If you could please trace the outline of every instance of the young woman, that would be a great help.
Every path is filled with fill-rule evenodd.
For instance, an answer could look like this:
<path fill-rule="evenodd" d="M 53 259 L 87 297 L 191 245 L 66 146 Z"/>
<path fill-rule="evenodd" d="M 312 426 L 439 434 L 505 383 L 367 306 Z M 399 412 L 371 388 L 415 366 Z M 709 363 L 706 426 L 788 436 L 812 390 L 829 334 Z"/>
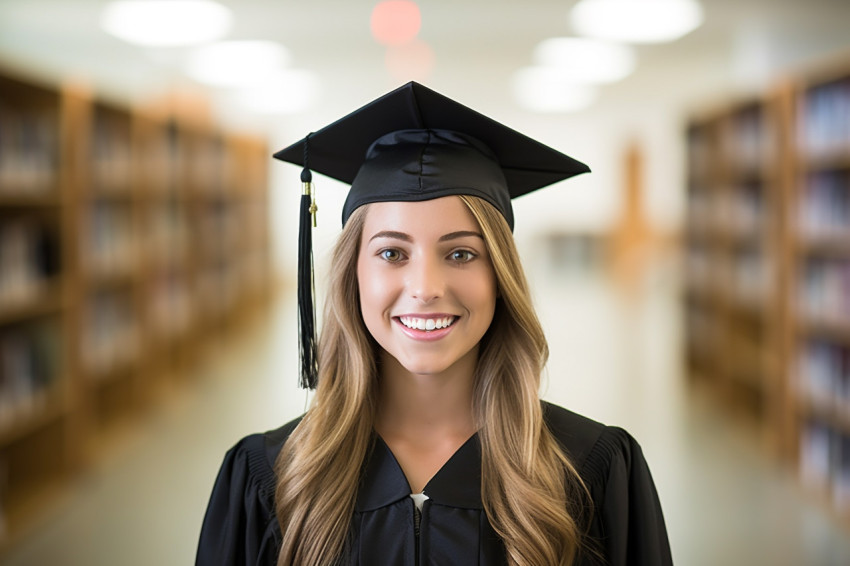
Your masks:
<path fill-rule="evenodd" d="M 343 211 L 343 231 L 335 248 L 319 348 L 316 396 L 307 414 L 277 430 L 245 438 L 226 454 L 202 528 L 196 564 L 331 565 L 495 564 L 528 565 L 651 565 L 672 563 L 664 522 L 654 484 L 638 444 L 622 429 L 608 427 L 538 399 L 540 377 L 548 352 L 513 241 L 510 198 L 588 169 L 584 165 L 412 82 L 275 155 L 353 183 Z"/>

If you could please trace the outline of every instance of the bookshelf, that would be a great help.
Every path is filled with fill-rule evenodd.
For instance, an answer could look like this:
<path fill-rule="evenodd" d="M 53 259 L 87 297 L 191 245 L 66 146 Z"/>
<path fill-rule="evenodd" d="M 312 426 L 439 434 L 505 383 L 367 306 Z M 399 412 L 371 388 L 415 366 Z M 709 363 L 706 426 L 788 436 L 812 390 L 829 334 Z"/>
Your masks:
<path fill-rule="evenodd" d="M 104 439 L 136 421 L 142 411 L 161 400 L 201 356 L 205 345 L 259 309 L 270 296 L 266 173 L 268 154 L 265 139 L 223 131 L 208 119 L 201 120 L 165 103 L 142 109 L 103 99 L 82 86 L 48 86 L 0 69 L 0 258 L 0 552 L 39 518 L 105 445 Z"/>
<path fill-rule="evenodd" d="M 6 532 L 13 531 L 20 517 L 26 517 L 27 502 L 46 486 L 56 485 L 72 468 L 74 457 L 67 444 L 75 431 L 72 421 L 75 405 L 75 371 L 68 336 L 74 319 L 69 299 L 74 272 L 72 252 L 65 237 L 69 233 L 71 222 L 68 200 L 69 154 L 64 142 L 77 110 L 72 92 L 46 88 L 0 74 L 0 122 L 3 126 L 0 138 L 0 308 L 0 518 Z"/>
<path fill-rule="evenodd" d="M 763 431 L 775 453 L 798 468 L 802 483 L 850 526 L 850 63 L 844 62 L 826 69 L 781 79 L 772 90 L 750 100 L 733 102 L 691 119 L 685 132 L 688 151 L 685 317 L 687 333 L 686 354 L 688 374 L 718 393 L 729 406 L 745 409 Z"/>
<path fill-rule="evenodd" d="M 758 423 L 764 423 L 763 432 L 772 446 L 778 442 L 774 435 L 782 377 L 775 355 L 780 336 L 777 332 L 777 310 L 771 306 L 779 302 L 781 282 L 777 269 L 780 251 L 777 246 L 780 206 L 777 174 L 773 166 L 778 149 L 773 133 L 777 127 L 776 102 L 772 97 L 761 100 L 743 100 L 692 121 L 686 134 L 688 150 L 687 225 L 685 250 L 687 283 L 685 292 L 688 366 L 690 375 L 709 382 L 726 403 Z"/>
<path fill-rule="evenodd" d="M 842 68 L 801 79 L 793 122 L 797 154 L 794 189 L 790 195 L 795 229 L 790 263 L 795 283 L 791 300 L 794 324 L 791 330 L 796 362 L 792 378 L 797 385 L 796 426 L 799 431 L 798 448 L 801 475 L 806 485 L 821 496 L 841 517 L 850 518 L 850 64 Z"/>
<path fill-rule="evenodd" d="M 715 353 L 720 350 L 722 323 L 720 315 L 720 282 L 716 279 L 717 271 L 711 268 L 721 263 L 719 242 L 721 232 L 719 226 L 719 182 L 717 171 L 710 165 L 717 161 L 717 119 L 712 116 L 691 120 L 686 133 L 688 172 L 686 187 L 686 230 L 684 234 L 685 290 L 686 363 L 689 377 L 700 380 L 718 380 L 722 378 Z"/>

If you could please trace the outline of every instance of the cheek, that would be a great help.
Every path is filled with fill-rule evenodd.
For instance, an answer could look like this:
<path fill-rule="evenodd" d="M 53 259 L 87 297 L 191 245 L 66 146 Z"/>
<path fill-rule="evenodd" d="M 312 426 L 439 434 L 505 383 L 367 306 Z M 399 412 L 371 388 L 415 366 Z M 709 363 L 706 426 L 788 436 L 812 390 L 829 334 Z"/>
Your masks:
<path fill-rule="evenodd" d="M 488 270 L 488 271 L 473 279 L 476 283 L 475 285 L 470 287 L 471 296 L 476 298 L 482 308 L 488 305 L 494 306 L 498 295 L 498 288 L 494 274 Z"/>
<path fill-rule="evenodd" d="M 385 307 L 383 304 L 386 300 L 387 295 L 386 282 L 376 274 L 374 269 L 370 269 L 363 265 L 362 261 L 358 263 L 357 277 L 359 289 L 361 314 L 366 322 L 373 320 L 380 316 Z"/>
<path fill-rule="evenodd" d="M 370 302 L 371 290 L 372 286 L 368 278 L 368 271 L 364 268 L 362 259 L 358 261 L 357 270 L 357 279 L 361 309 L 362 311 L 364 306 Z"/>

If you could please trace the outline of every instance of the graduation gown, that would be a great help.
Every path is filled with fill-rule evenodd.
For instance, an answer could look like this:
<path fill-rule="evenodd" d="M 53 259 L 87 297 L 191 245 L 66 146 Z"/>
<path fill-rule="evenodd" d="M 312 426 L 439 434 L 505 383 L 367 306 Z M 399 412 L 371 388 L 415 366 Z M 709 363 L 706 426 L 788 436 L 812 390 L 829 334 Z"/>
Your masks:
<path fill-rule="evenodd" d="M 389 565 L 506 565 L 504 546 L 488 522 L 481 499 L 480 484 L 481 469 L 479 436 L 474 435 L 455 453 L 427 484 L 423 492 L 430 498 L 424 502 L 417 535 L 415 528 L 415 507 L 406 477 L 386 444 L 376 435 L 374 446 L 365 465 L 351 523 L 348 551 L 343 563 L 364 566 Z M 673 564 L 662 512 L 651 474 L 638 444 L 624 429 L 606 426 L 552 404 L 544 403 L 544 419 L 589 489 L 595 507 L 588 535 L 608 566 L 648 566 Z M 298 419 L 274 431 L 245 437 L 227 453 L 215 484 L 202 527 L 195 566 L 247 565 L 252 566 L 275 566 L 281 542 L 281 534 L 274 510 L 275 474 L 273 465 L 281 447 L 297 424 Z M 582 566 L 596 565 L 599 559 L 586 552 L 577 563 Z"/>

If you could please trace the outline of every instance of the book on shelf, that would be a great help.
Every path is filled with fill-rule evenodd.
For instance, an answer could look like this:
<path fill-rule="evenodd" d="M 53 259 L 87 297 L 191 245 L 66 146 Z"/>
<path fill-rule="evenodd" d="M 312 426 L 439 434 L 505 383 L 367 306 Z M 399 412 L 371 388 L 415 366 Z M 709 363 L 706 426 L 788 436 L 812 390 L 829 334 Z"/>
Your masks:
<path fill-rule="evenodd" d="M 55 322 L 50 320 L 10 326 L 0 329 L 0 429 L 13 425 L 20 417 L 31 413 L 44 403 L 47 392 L 56 380 L 60 361 L 59 334 Z"/>
<path fill-rule="evenodd" d="M 179 261 L 186 257 L 190 236 L 188 223 L 186 217 L 186 209 L 173 199 L 155 203 L 146 215 L 144 231 L 145 237 L 139 239 L 139 244 L 143 249 L 143 255 L 150 258 L 165 258 Z"/>
<path fill-rule="evenodd" d="M 800 468 L 800 472 L 804 483 L 811 488 L 824 492 L 829 490 L 833 463 L 835 431 L 825 423 L 811 418 L 805 425 L 801 433 Z"/>
<path fill-rule="evenodd" d="M 155 274 L 152 288 L 146 313 L 155 334 L 159 337 L 171 338 L 183 335 L 189 330 L 196 316 L 192 299 L 185 274 L 169 268 Z"/>
<path fill-rule="evenodd" d="M 824 170 L 809 172 L 800 191 L 800 202 L 798 208 L 798 219 L 801 235 L 809 241 L 850 239 L 850 171 Z"/>
<path fill-rule="evenodd" d="M 104 275 L 127 273 L 133 270 L 138 261 L 138 255 L 136 251 L 131 209 L 127 205 L 103 200 L 96 200 L 87 207 L 84 226 L 83 259 L 93 272 Z"/>
<path fill-rule="evenodd" d="M 770 257 L 760 249 L 755 247 L 748 247 L 740 250 L 735 253 L 732 264 L 731 283 L 732 296 L 740 303 L 750 305 L 758 305 L 770 300 L 774 293 L 772 288 L 775 280 L 773 276 L 774 271 Z"/>
<path fill-rule="evenodd" d="M 799 394 L 809 405 L 820 409 L 826 414 L 833 414 L 850 422 L 850 346 L 823 339 L 809 338 L 800 344 L 799 367 Z"/>
<path fill-rule="evenodd" d="M 9 108 L 0 104 L 0 182 L 0 194 L 31 196 L 45 194 L 55 190 L 58 146 L 58 121 L 55 113 L 47 111 L 30 111 Z"/>
<path fill-rule="evenodd" d="M 768 216 L 763 200 L 761 187 L 757 182 L 734 187 L 729 198 L 728 217 L 729 229 L 740 237 L 758 238 L 764 226 L 765 220 Z"/>
<path fill-rule="evenodd" d="M 800 463 L 800 469 L 803 480 L 806 485 L 826 495 L 831 499 L 833 507 L 840 513 L 847 514 L 850 510 L 850 433 L 835 428 L 815 420 L 811 420 L 806 423 L 802 432 L 802 443 Z"/>
<path fill-rule="evenodd" d="M 809 89 L 801 99 L 799 111 L 799 147 L 806 157 L 813 160 L 830 159 L 847 152 L 850 141 L 850 77 L 837 81 L 815 86 Z"/>
<path fill-rule="evenodd" d="M 132 175 L 131 144 L 129 122 L 123 120 L 111 119 L 98 113 L 95 122 L 93 136 L 91 165 L 93 184 L 96 190 L 100 192 L 128 192 L 131 186 Z"/>
<path fill-rule="evenodd" d="M 693 187 L 689 190 L 687 206 L 687 220 L 689 233 L 698 235 L 719 234 L 728 234 L 739 240 L 758 240 L 766 227 L 766 220 L 769 216 L 759 183 L 749 183 L 731 185 L 721 190 L 710 191 L 701 187 Z"/>
<path fill-rule="evenodd" d="M 806 318 L 819 322 L 836 324 L 841 327 L 850 327 L 850 268 L 850 259 L 838 259 L 815 257 L 809 257 L 803 262 L 799 276 L 799 290 L 798 297 L 800 313 Z"/>
<path fill-rule="evenodd" d="M 227 152 L 223 140 L 218 136 L 207 137 L 203 136 L 192 145 L 189 155 L 189 167 L 191 178 L 195 180 L 197 190 L 201 193 L 213 194 L 220 193 L 224 188 L 224 177 L 222 173 L 224 169 L 224 163 Z"/>
<path fill-rule="evenodd" d="M 137 150 L 134 154 L 137 158 L 133 174 L 144 189 L 143 194 L 148 197 L 160 197 L 173 189 L 177 178 L 179 155 L 170 131 L 161 129 L 143 138 Z"/>
<path fill-rule="evenodd" d="M 137 358 L 139 353 L 139 322 L 132 304 L 132 297 L 129 293 L 113 292 L 100 292 L 89 297 L 83 319 L 81 356 L 84 366 L 90 374 L 97 377 L 106 375 L 111 371 L 117 368 L 125 367 Z"/>
<path fill-rule="evenodd" d="M 0 310 L 29 302 L 40 296 L 49 281 L 56 276 L 59 270 L 59 255 L 54 234 L 43 223 L 31 218 L 9 217 L 0 216 L 0 292 Z"/>
<path fill-rule="evenodd" d="M 685 322 L 687 330 L 687 344 L 690 351 L 698 356 L 702 354 L 711 353 L 713 357 L 712 349 L 714 348 L 723 334 L 722 329 L 722 323 L 713 309 L 705 307 L 699 307 L 693 306 L 687 313 Z"/>
<path fill-rule="evenodd" d="M 763 163 L 772 158 L 768 151 L 770 147 L 768 141 L 773 139 L 773 134 L 769 126 L 770 122 L 764 119 L 761 106 L 755 105 L 744 110 L 738 112 L 733 116 L 731 126 L 725 131 L 726 136 L 722 143 L 726 153 L 725 157 L 733 166 L 738 173 L 757 174 L 761 168 Z"/>

